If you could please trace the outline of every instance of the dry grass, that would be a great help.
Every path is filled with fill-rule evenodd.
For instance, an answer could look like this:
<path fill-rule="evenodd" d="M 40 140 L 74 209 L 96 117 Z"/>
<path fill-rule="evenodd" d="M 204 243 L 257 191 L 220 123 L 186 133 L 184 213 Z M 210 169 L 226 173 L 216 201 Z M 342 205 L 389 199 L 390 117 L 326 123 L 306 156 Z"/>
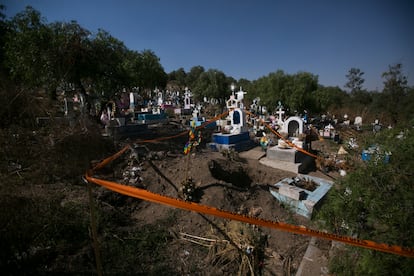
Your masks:
<path fill-rule="evenodd" d="M 181 239 L 209 248 L 208 261 L 215 267 L 224 272 L 227 271 L 238 271 L 238 275 L 255 275 L 260 268 L 259 267 L 262 260 L 265 244 L 263 237 L 258 228 L 251 225 L 235 221 L 230 221 L 225 225 L 220 227 L 221 236 L 214 231 L 210 234 L 211 238 L 201 237 L 184 233 L 180 233 Z M 224 235 L 224 239 L 219 238 Z"/>

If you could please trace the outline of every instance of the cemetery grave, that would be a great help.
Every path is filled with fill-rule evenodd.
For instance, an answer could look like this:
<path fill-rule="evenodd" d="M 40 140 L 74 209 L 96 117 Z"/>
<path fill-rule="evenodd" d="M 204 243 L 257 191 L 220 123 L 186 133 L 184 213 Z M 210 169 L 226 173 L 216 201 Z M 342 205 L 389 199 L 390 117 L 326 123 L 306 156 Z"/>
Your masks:
<path fill-rule="evenodd" d="M 131 154 L 122 158 L 101 173 L 101 177 L 138 187 L 160 194 L 176 197 L 183 196 L 183 188 L 191 190 L 191 196 L 184 199 L 197 201 L 202 204 L 241 214 L 249 214 L 256 217 L 276 221 L 290 221 L 297 225 L 310 225 L 310 213 L 297 214 L 270 191 L 276 192 L 274 185 L 286 178 L 293 179 L 298 176 L 297 172 L 282 167 L 276 168 L 263 163 L 267 159 L 276 163 L 287 162 L 294 165 L 305 158 L 297 148 L 310 148 L 302 135 L 306 127 L 301 116 L 284 116 L 281 106 L 273 119 L 274 127 L 287 138 L 287 142 L 268 132 L 268 136 L 271 141 L 265 152 L 251 136 L 249 120 L 245 119 L 246 112 L 241 103 L 244 93 L 241 89 L 226 102 L 230 111 L 228 117 L 223 119 L 227 123 L 220 125 L 222 131 L 212 130 L 211 135 L 205 135 L 201 144 L 187 155 L 183 155 L 183 148 L 188 139 L 188 134 L 173 139 L 143 145 L 138 141 L 173 136 L 190 127 L 190 120 L 177 120 L 185 123 L 178 125 L 170 122 L 149 127 L 144 123 L 147 128 L 137 140 L 130 138 L 117 140 L 107 139 L 118 148 L 130 142 L 135 150 Z M 237 270 L 239 265 L 248 263 L 243 255 L 233 254 L 241 249 L 253 252 L 260 250 L 261 257 L 254 261 L 264 261 L 263 270 L 269 274 L 293 273 L 298 270 L 310 239 L 304 236 L 294 236 L 288 233 L 265 229 L 235 225 L 216 218 L 204 217 L 195 213 L 177 210 L 144 201 L 131 199 L 100 188 L 93 189 L 99 204 L 98 208 L 100 212 L 119 218 L 119 223 L 100 225 L 105 233 L 117 233 L 112 236 L 103 237 L 104 241 L 114 244 L 119 242 L 119 248 L 123 248 L 124 243 L 118 240 L 139 232 L 146 227 L 160 227 L 168 233 L 165 239 L 166 247 L 156 253 L 168 256 L 166 265 L 188 274 L 194 269 L 200 271 L 207 269 L 217 274 L 229 273 Z M 320 182 L 307 179 L 295 183 L 298 190 L 297 199 L 312 199 L 312 193 L 319 195 L 318 188 L 325 187 Z M 205 251 L 202 246 L 193 241 L 215 241 L 220 239 L 228 242 L 236 240 L 236 248 L 217 247 L 215 253 Z M 330 138 L 313 142 L 312 146 L 314 150 L 328 153 L 322 145 L 336 148 L 329 154 L 338 152 L 337 144 L 332 145 Z M 199 105 L 191 106 L 191 112 L 181 110 L 174 115 L 182 119 L 181 114 L 188 113 L 201 124 L 206 120 L 198 120 L 204 109 Z M 87 197 L 74 192 L 64 196 L 69 203 L 73 198 L 81 199 L 82 204 L 87 204 Z M 209 263 L 220 260 L 224 261 L 232 256 L 238 261 L 227 267 Z M 252 150 L 237 152 L 242 148 L 237 145 L 247 142 L 255 146 Z M 257 131 L 261 132 L 268 129 L 259 127 L 262 114 L 258 114 L 254 125 Z M 209 142 L 221 143 L 222 147 L 220 151 L 213 151 Z M 309 171 L 309 176 L 322 178 L 327 176 L 317 171 Z M 116 264 L 117 260 L 105 255 L 105 260 L 108 266 Z M 32 192 L 42 194 L 45 188 L 41 186 L 35 186 Z M 166 103 L 158 90 L 160 107 Z M 147 254 L 154 248 L 144 248 L 140 254 Z M 285 186 L 278 189 L 285 195 L 289 193 Z M 261 239 L 266 237 L 266 243 L 254 242 L 257 237 Z M 250 235 L 236 235 L 240 228 Z M 328 256 L 329 247 L 324 247 L 322 255 Z M 89 139 L 76 139 L 77 143 L 86 143 Z M 199 237 L 192 241 L 188 241 L 189 235 Z M 318 199 L 314 201 L 306 206 L 316 206 Z M 127 124 L 118 118 L 117 125 Z M 221 252 L 232 252 L 227 258 Z M 227 232 L 235 232 L 227 237 L 222 234 Z M 139 107 L 134 103 L 129 106 L 134 109 Z M 112 115 L 112 105 L 107 112 Z M 328 173 L 335 178 L 339 175 Z M 260 262 L 252 263 L 257 266 Z"/>

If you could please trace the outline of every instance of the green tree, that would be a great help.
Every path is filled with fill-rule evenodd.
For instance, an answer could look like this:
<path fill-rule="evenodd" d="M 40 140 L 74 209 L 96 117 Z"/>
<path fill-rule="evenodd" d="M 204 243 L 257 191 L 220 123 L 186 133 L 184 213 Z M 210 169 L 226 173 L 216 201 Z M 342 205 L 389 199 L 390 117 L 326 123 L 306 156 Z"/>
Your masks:
<path fill-rule="evenodd" d="M 173 71 L 168 74 L 168 84 L 169 88 L 175 90 L 182 91 L 188 86 L 187 81 L 187 74 L 184 69 L 185 68 L 180 68 L 178 69 Z"/>
<path fill-rule="evenodd" d="M 261 100 L 261 105 L 267 106 L 268 110 L 272 110 L 276 108 L 278 104 L 278 101 L 286 102 L 286 95 L 283 93 L 287 92 L 285 88 L 288 78 L 282 70 L 277 70 L 279 71 L 268 74 L 268 76 L 262 77 L 258 79 L 252 83 L 252 90 L 257 91 L 258 95 Z"/>
<path fill-rule="evenodd" d="M 1 4 L 0 5 L 0 71 L 1 73 L 5 72 L 5 67 L 4 69 L 5 64 L 4 63 L 5 55 L 4 51 L 5 43 L 6 42 L 5 38 L 9 30 L 8 29 L 8 24 L 5 20 L 5 16 L 3 13 L 4 8 L 5 10 L 5 6 Z"/>
<path fill-rule="evenodd" d="M 403 128 L 404 138 L 395 138 L 402 129 L 385 130 L 369 140 L 367 144 L 377 143 L 380 148 L 379 155 L 373 155 L 371 161 L 360 165 L 354 172 L 350 173 L 331 189 L 317 217 L 325 221 L 325 227 L 338 234 L 353 235 L 361 239 L 367 239 L 382 243 L 394 244 L 410 248 L 414 248 L 414 238 L 412 234 L 414 230 L 412 219 L 414 215 L 414 188 L 412 184 L 412 173 L 414 149 L 414 130 Z M 364 249 L 350 247 L 345 251 L 340 251 L 331 266 L 331 272 L 338 275 L 411 275 L 414 270 L 414 260 L 412 259 Z M 384 152 L 392 152 L 391 160 L 389 163 L 384 162 Z M 345 266 L 347 271 L 342 271 Z"/>
<path fill-rule="evenodd" d="M 309 108 L 311 112 L 319 113 L 323 113 L 343 107 L 342 106 L 347 100 L 347 94 L 337 86 L 335 87 L 327 86 L 329 87 L 322 86 L 320 85 L 317 90 L 313 93 L 312 97 L 309 102 L 310 107 Z"/>
<path fill-rule="evenodd" d="M 156 56 L 154 52 L 150 50 L 144 50 L 141 54 L 142 63 L 142 67 L 140 69 L 137 73 L 141 82 L 139 86 L 144 88 L 151 89 L 158 87 L 165 87 L 167 82 L 167 75 L 164 70 L 160 62 L 160 59 Z"/>
<path fill-rule="evenodd" d="M 397 95 L 403 95 L 407 86 L 407 78 L 402 72 L 402 64 L 395 64 L 389 66 L 389 70 L 386 72 L 382 73 L 382 78 L 384 78 L 384 92 L 392 93 Z"/>
<path fill-rule="evenodd" d="M 311 105 L 312 95 L 318 88 L 318 78 L 317 76 L 307 72 L 302 72 L 292 75 L 285 74 L 282 70 L 278 70 L 278 71 L 271 73 L 267 76 L 260 78 L 252 83 L 251 90 L 256 91 L 261 100 L 261 104 L 267 106 L 268 110 L 274 110 L 277 106 L 280 100 L 283 104 L 283 105 L 293 112 L 294 111 L 300 112 L 306 109 Z"/>
<path fill-rule="evenodd" d="M 173 71 L 168 74 L 168 81 L 177 81 L 177 83 L 184 87 L 187 85 L 186 81 L 187 75 L 183 67 Z"/>
<path fill-rule="evenodd" d="M 18 83 L 31 87 L 39 87 L 47 82 L 49 72 L 47 51 L 50 46 L 51 34 L 39 12 L 28 6 L 24 11 L 17 14 L 10 20 L 10 30 L 6 33 L 5 51 L 5 64 L 12 78 Z"/>
<path fill-rule="evenodd" d="M 404 99 L 406 95 L 408 87 L 407 86 L 407 76 L 403 75 L 402 68 L 402 64 L 396 64 L 394 65 L 390 65 L 388 71 L 382 74 L 382 78 L 384 79 L 383 100 L 384 100 L 383 105 L 386 110 L 389 114 L 393 124 L 396 124 L 399 119 L 403 119 L 404 114 L 400 114 L 401 109 L 405 103 Z"/>
<path fill-rule="evenodd" d="M 191 70 L 187 73 L 187 77 L 186 81 L 187 85 L 191 88 L 194 87 L 199 78 L 201 74 L 205 72 L 205 71 L 204 67 L 200 66 L 195 66 L 190 69 Z"/>
<path fill-rule="evenodd" d="M 83 89 L 82 82 L 82 78 L 88 76 L 91 62 L 89 58 L 89 42 L 88 37 L 90 33 L 74 21 L 69 23 L 57 22 L 47 25 L 39 12 L 29 6 L 22 12 L 17 14 L 10 22 L 10 27 L 11 31 L 7 34 L 5 47 L 6 65 L 10 71 L 10 74 L 15 81 L 29 87 L 45 87 L 54 98 L 57 86 L 72 84 L 77 88 Z"/>
<path fill-rule="evenodd" d="M 249 89 L 252 84 L 250 80 L 243 78 L 240 79 L 236 82 L 237 86 L 242 87 L 244 91 L 245 90 L 249 90 Z"/>
<path fill-rule="evenodd" d="M 142 67 L 142 58 L 141 54 L 137 51 L 131 50 L 122 50 L 120 54 L 121 65 L 118 72 L 124 74 L 124 76 L 117 79 L 123 83 L 118 85 L 129 88 L 138 87 L 142 84 L 138 73 Z"/>
<path fill-rule="evenodd" d="M 351 68 L 346 76 L 346 77 L 348 80 L 346 84 L 345 85 L 346 88 L 350 89 L 350 92 L 353 93 L 357 92 L 362 90 L 362 86 L 364 82 L 365 81 L 363 77 L 364 73 L 358 68 Z"/>
<path fill-rule="evenodd" d="M 223 101 L 227 99 L 231 93 L 230 85 L 227 81 L 226 75 L 222 71 L 211 69 L 202 73 L 195 84 L 194 88 L 192 90 L 196 99 L 201 100 L 205 97 L 210 98 L 214 98 L 223 100 Z"/>
<path fill-rule="evenodd" d="M 312 93 L 317 89 L 318 85 L 318 78 L 317 76 L 307 72 L 301 72 L 292 76 L 289 84 L 291 84 L 290 89 L 290 93 L 287 93 L 286 103 L 292 110 L 296 110 L 301 113 L 304 110 L 308 109 L 309 104 L 312 97 Z"/>
<path fill-rule="evenodd" d="M 83 79 L 90 76 L 91 72 L 90 66 L 93 62 L 90 58 L 90 42 L 88 38 L 91 32 L 81 27 L 75 20 L 68 23 L 62 22 L 56 22 L 52 23 L 47 26 L 50 33 L 50 39 L 48 48 L 43 51 L 46 58 L 47 72 L 47 81 L 51 94 L 55 91 L 58 86 L 67 87 L 67 84 L 73 84 L 76 89 L 84 90 L 82 83 Z"/>
<path fill-rule="evenodd" d="M 97 91 L 106 98 L 112 98 L 117 91 L 127 85 L 131 85 L 134 79 L 134 74 L 131 72 L 135 70 L 140 70 L 140 55 L 127 49 L 123 43 L 103 30 L 99 30 L 93 40 L 91 40 L 91 56 L 93 66 L 91 69 L 94 86 Z"/>

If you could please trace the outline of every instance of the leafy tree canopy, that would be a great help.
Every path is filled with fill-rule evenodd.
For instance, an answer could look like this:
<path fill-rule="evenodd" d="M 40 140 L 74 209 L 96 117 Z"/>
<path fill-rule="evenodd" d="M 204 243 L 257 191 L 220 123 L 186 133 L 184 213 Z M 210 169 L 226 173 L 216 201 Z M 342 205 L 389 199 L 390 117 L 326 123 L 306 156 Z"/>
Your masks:
<path fill-rule="evenodd" d="M 302 112 L 306 109 L 308 109 L 314 93 L 318 87 L 318 77 L 308 72 L 300 72 L 293 75 L 286 74 L 281 70 L 277 71 L 268 75 L 268 76 L 260 78 L 252 83 L 251 89 L 258 92 L 259 96 L 261 99 L 261 104 L 266 105 L 271 110 L 275 109 L 280 101 L 293 113 L 298 112 Z"/>
<path fill-rule="evenodd" d="M 208 70 L 208 71 L 201 73 L 199 77 L 195 83 L 193 90 L 195 98 L 200 100 L 204 98 L 203 97 L 220 99 L 224 100 L 228 98 L 231 93 L 230 86 L 231 83 L 229 83 L 225 74 L 221 71 L 213 69 Z"/>
<path fill-rule="evenodd" d="M 364 73 L 358 68 L 351 68 L 346 76 L 346 77 L 348 80 L 348 81 L 345 85 L 346 88 L 350 89 L 351 93 L 354 93 L 362 90 L 362 86 L 364 82 L 365 81 L 363 77 Z"/>
<path fill-rule="evenodd" d="M 390 119 L 392 124 L 395 125 L 399 121 L 407 119 L 405 114 L 401 112 L 404 108 L 407 103 L 406 101 L 408 88 L 407 83 L 407 77 L 403 73 L 402 64 L 397 64 L 393 65 L 390 65 L 387 71 L 382 74 L 382 78 L 384 79 L 384 88 L 378 103 L 378 108 L 383 109 L 387 114 Z"/>
<path fill-rule="evenodd" d="M 5 66 L 13 80 L 26 86 L 37 88 L 42 87 L 53 90 L 59 87 L 75 87 L 82 90 L 86 87 L 95 89 L 99 93 L 111 97 L 116 91 L 123 87 L 136 87 L 152 89 L 157 86 L 164 87 L 168 78 L 158 58 L 152 50 L 145 50 L 140 53 L 126 48 L 124 44 L 104 30 L 99 30 L 97 34 L 92 37 L 91 32 L 81 27 L 76 21 L 67 22 L 55 22 L 48 24 L 39 12 L 28 6 L 24 11 L 19 13 L 10 20 L 4 43 Z"/>

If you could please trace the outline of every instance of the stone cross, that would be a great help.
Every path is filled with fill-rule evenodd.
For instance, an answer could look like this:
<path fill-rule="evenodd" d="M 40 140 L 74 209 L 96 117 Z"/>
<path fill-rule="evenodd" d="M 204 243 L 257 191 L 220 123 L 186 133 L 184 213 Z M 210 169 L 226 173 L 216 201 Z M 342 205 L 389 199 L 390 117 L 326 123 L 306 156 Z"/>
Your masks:
<path fill-rule="evenodd" d="M 283 110 L 283 105 L 282 107 L 280 100 L 279 102 L 278 111 L 276 112 L 279 118 L 278 119 L 279 122 L 283 122 L 283 120 L 282 115 L 286 112 L 284 111 Z"/>
<path fill-rule="evenodd" d="M 195 107 L 192 114 L 193 118 L 198 118 L 199 114 L 199 110 L 196 108 Z"/>
<path fill-rule="evenodd" d="M 241 86 L 240 89 L 237 93 L 236 91 L 237 98 L 236 98 L 238 102 L 238 107 L 242 108 L 243 110 L 244 106 L 243 101 L 244 97 L 245 96 L 243 95 L 248 93 L 243 91 L 242 90 Z"/>
<path fill-rule="evenodd" d="M 237 99 L 237 100 L 242 101 L 244 98 L 244 94 L 247 94 L 247 92 L 242 91 L 242 90 L 241 86 L 240 89 L 237 93 L 236 91 Z"/>

